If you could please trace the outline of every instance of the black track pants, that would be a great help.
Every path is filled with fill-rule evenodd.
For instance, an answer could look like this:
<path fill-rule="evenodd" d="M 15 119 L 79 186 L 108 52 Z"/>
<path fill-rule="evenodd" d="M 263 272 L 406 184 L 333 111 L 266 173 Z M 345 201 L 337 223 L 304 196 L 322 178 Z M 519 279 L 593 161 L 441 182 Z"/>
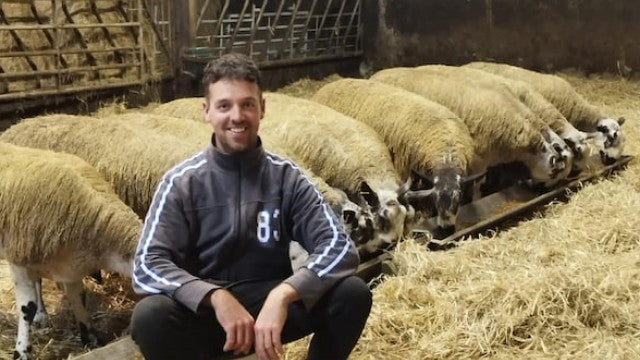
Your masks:
<path fill-rule="evenodd" d="M 218 322 L 212 309 L 205 307 L 195 313 L 165 295 L 154 295 L 145 298 L 136 305 L 131 320 L 132 336 L 147 360 L 167 359 L 210 359 L 214 356 L 223 354 L 222 349 L 226 339 L 225 332 Z M 314 332 L 309 349 L 308 360 L 333 360 L 346 359 L 359 339 L 371 307 L 371 293 L 366 284 L 358 277 L 352 276 L 343 280 L 326 293 L 309 312 L 300 301 L 290 304 L 282 335 L 283 343 L 294 341 Z M 228 288 L 253 317 L 256 318 L 270 290 L 282 282 L 275 281 L 244 283 Z"/>

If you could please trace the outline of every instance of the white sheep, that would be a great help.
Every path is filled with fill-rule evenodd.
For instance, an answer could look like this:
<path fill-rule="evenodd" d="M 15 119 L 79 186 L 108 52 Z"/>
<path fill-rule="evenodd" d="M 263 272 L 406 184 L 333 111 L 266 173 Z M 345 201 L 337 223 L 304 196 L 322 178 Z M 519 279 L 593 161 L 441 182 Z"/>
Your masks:
<path fill-rule="evenodd" d="M 411 171 L 430 175 L 433 185 L 432 189 L 437 216 L 437 225 L 444 228 L 455 226 L 457 210 L 461 201 L 464 184 L 473 180 L 476 176 L 467 176 L 475 166 L 475 156 L 474 143 L 467 127 L 461 119 L 444 106 L 402 89 L 374 81 L 353 79 L 343 79 L 324 85 L 311 99 L 370 126 L 381 136 L 391 152 L 394 164 L 401 177 L 408 177 Z"/>
<path fill-rule="evenodd" d="M 547 127 L 542 129 L 535 123 L 530 111 L 523 105 L 496 91 L 471 86 L 459 81 L 453 81 L 440 76 L 417 71 L 409 68 L 396 68 L 379 71 L 370 78 L 377 81 L 400 87 L 444 105 L 465 122 L 474 140 L 477 159 L 473 173 L 479 173 L 494 165 L 518 161 L 523 161 L 531 173 L 531 178 L 548 186 L 552 185 L 561 179 L 561 174 L 568 173 L 567 168 L 571 166 L 560 155 L 549 142 L 555 134 Z"/>
<path fill-rule="evenodd" d="M 32 359 L 29 329 L 33 321 L 43 321 L 46 317 L 38 292 L 41 277 L 46 277 L 63 284 L 80 330 L 82 342 L 96 345 L 97 339 L 89 321 L 89 317 L 81 299 L 83 288 L 82 278 L 101 269 L 114 271 L 127 276 L 131 274 L 134 255 L 142 224 L 137 215 L 120 201 L 109 185 L 94 168 L 75 156 L 19 147 L 0 142 L 0 251 L 9 263 L 15 285 L 18 316 L 18 330 L 14 358 L 21 359 Z"/>
<path fill-rule="evenodd" d="M 575 90 L 567 81 L 558 76 L 541 73 L 506 64 L 482 62 L 473 62 L 463 66 L 481 70 L 512 79 L 524 81 L 532 86 L 551 103 L 579 130 L 590 133 L 599 132 L 604 135 L 604 140 L 599 142 L 602 146 L 599 150 L 603 162 L 610 163 L 618 159 L 622 154 L 624 148 L 625 136 L 621 129 L 625 119 L 621 117 L 617 119 L 606 116 L 596 107 L 592 105 L 579 94 Z"/>
<path fill-rule="evenodd" d="M 475 86 L 483 87 L 492 90 L 505 90 L 525 105 L 545 124 L 561 137 L 571 150 L 573 155 L 573 168 L 578 172 L 584 168 L 584 161 L 590 154 L 590 148 L 588 144 L 589 134 L 578 130 L 547 100 L 530 85 L 525 82 L 504 77 L 473 68 L 441 65 L 426 65 L 414 68 L 419 71 L 440 75 Z"/>
<path fill-rule="evenodd" d="M 362 195 L 362 199 L 372 208 L 375 216 L 375 238 L 364 246 L 367 251 L 375 250 L 383 243 L 394 243 L 403 236 L 407 219 L 407 208 L 402 202 L 401 194 L 406 190 L 394 168 L 388 149 L 378 134 L 368 126 L 316 102 L 273 93 L 265 93 L 266 108 L 265 117 L 260 124 L 260 133 L 263 138 L 280 138 L 297 157 L 316 174 L 332 186 L 342 189 L 352 196 Z"/>
<path fill-rule="evenodd" d="M 23 120 L 0 135 L 0 140 L 18 145 L 74 154 L 94 166 L 114 188 L 123 201 L 142 217 L 147 213 L 156 187 L 165 172 L 175 165 L 197 152 L 202 146 L 121 122 L 112 121 L 106 118 L 99 119 L 85 116 L 61 115 L 50 115 Z"/>

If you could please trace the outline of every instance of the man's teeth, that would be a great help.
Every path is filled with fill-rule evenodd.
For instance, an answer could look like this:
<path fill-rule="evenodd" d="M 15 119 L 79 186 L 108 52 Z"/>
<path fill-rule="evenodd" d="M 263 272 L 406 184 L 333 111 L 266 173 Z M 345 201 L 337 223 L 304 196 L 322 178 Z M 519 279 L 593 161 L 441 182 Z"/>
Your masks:
<path fill-rule="evenodd" d="M 243 132 L 248 128 L 244 127 L 242 128 L 232 128 L 229 130 L 235 133 L 239 133 Z"/>

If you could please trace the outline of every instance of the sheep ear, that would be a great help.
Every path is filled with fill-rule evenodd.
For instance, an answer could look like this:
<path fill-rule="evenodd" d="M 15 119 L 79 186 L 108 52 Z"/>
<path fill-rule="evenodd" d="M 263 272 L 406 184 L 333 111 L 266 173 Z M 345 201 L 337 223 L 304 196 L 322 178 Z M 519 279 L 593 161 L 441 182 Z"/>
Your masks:
<path fill-rule="evenodd" d="M 541 133 L 543 137 L 546 142 L 552 142 L 551 140 L 551 136 L 550 131 L 552 131 L 548 128 L 545 128 L 541 130 Z"/>
<path fill-rule="evenodd" d="M 625 123 L 626 119 L 623 117 L 619 117 L 617 121 L 620 126 L 621 126 Z"/>
<path fill-rule="evenodd" d="M 360 183 L 360 189 L 359 193 L 366 203 L 373 208 L 377 208 L 380 204 L 378 196 L 368 184 L 365 180 Z"/>
<path fill-rule="evenodd" d="M 406 182 L 401 185 L 398 189 L 397 192 L 398 196 L 400 197 L 410 189 L 412 183 L 412 179 L 411 176 L 409 176 Z"/>
<path fill-rule="evenodd" d="M 472 183 L 481 178 L 486 176 L 486 171 L 484 171 L 479 173 L 470 175 L 463 178 L 461 182 L 464 184 Z"/>
<path fill-rule="evenodd" d="M 434 184 L 434 181 L 432 176 L 424 174 L 415 170 L 412 170 L 412 176 L 416 177 L 416 178 L 425 183 L 426 186 L 423 187 L 427 188 L 432 188 Z"/>

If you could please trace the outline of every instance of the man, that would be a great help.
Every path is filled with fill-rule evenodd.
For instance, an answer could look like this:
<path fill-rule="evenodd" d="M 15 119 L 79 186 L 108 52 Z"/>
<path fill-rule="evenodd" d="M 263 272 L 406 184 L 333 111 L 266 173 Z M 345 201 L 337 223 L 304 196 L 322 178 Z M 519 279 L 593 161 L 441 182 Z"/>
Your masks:
<path fill-rule="evenodd" d="M 165 175 L 157 190 L 146 220 L 134 263 L 133 284 L 136 291 L 147 296 L 137 304 L 132 317 L 132 335 L 146 359 L 207 359 L 228 351 L 238 355 L 254 351 L 260 359 L 278 359 L 282 351 L 282 344 L 315 333 L 309 348 L 308 359 L 346 359 L 358 340 L 371 308 L 371 293 L 364 282 L 353 275 L 359 261 L 355 247 L 318 191 L 292 162 L 263 150 L 258 134 L 259 124 L 265 110 L 259 71 L 253 61 L 242 55 L 229 54 L 211 62 L 206 68 L 203 80 L 205 94 L 204 115 L 213 128 L 212 144 L 202 152 L 176 166 Z M 292 273 L 288 255 L 289 241 L 298 241 L 311 254 L 304 266 Z"/>

